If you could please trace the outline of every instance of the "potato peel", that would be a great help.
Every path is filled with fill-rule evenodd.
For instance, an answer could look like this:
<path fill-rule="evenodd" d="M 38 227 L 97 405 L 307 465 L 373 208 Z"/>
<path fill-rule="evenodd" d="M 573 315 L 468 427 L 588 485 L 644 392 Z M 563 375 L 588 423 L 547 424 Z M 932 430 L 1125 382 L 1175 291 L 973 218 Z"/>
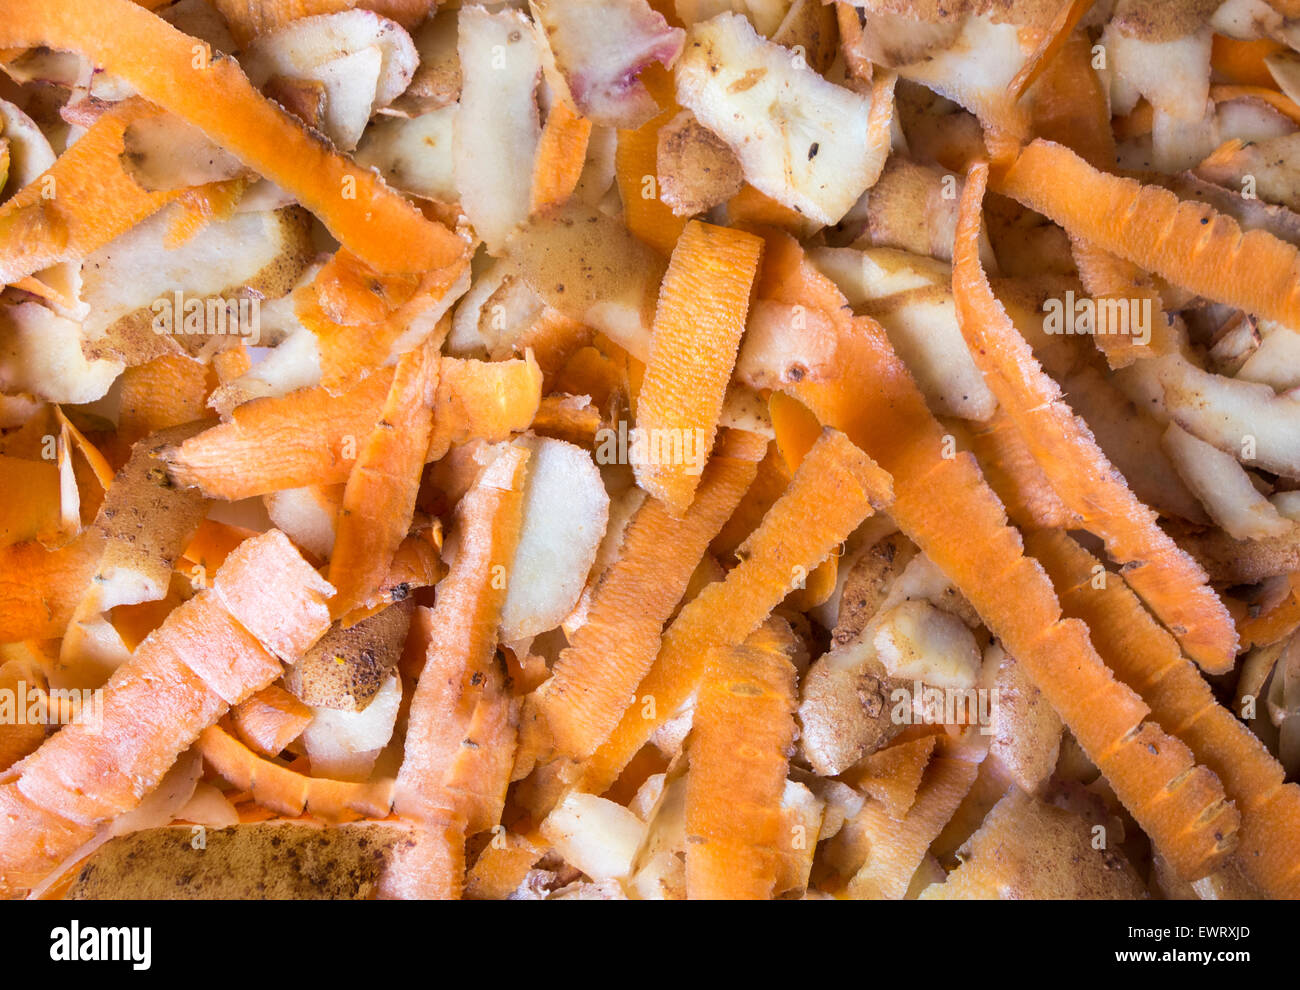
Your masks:
<path fill-rule="evenodd" d="M 1003 509 L 969 458 L 944 458 L 944 434 L 878 327 L 867 319 L 841 317 L 842 378 L 836 383 L 801 383 L 790 390 L 826 423 L 842 428 L 876 456 L 895 479 L 895 499 L 888 512 L 895 521 L 955 583 L 1011 654 L 1016 657 L 1105 773 L 1123 802 L 1184 875 L 1206 875 L 1230 853 L 1235 839 L 1235 811 L 1225 800 L 1214 776 L 1196 765 L 1187 747 L 1142 721 L 1148 709 L 1133 692 L 1116 681 L 1092 648 L 1083 623 L 1061 620 L 1060 606 L 1042 569 L 1024 557 L 1019 535 L 1007 526 Z M 840 312 L 843 297 L 804 264 L 794 244 L 768 245 L 770 271 L 763 281 L 777 283 L 787 295 Z M 855 385 L 869 380 L 877 384 L 870 392 Z M 1166 793 L 1165 786 L 1176 780 L 1178 788 Z"/>
<path fill-rule="evenodd" d="M 616 726 L 633 692 L 654 661 L 663 625 L 680 599 L 700 558 L 753 481 L 765 443 L 750 434 L 727 430 L 703 474 L 696 497 L 683 517 L 674 516 L 663 503 L 648 498 L 625 531 L 619 556 L 595 586 L 586 618 L 555 664 L 551 679 L 541 688 L 530 705 L 557 755 L 583 759 L 590 756 Z"/>
<path fill-rule="evenodd" d="M 609 738 L 583 766 L 582 788 L 596 794 L 604 791 L 660 724 L 675 716 L 697 687 L 711 648 L 741 642 L 756 630 L 781 600 L 834 550 L 863 519 L 891 503 L 890 477 L 838 431 L 827 431 L 804 459 L 785 494 L 778 499 L 739 551 L 741 562 L 723 581 L 707 586 L 680 614 L 668 629 L 656 660 L 636 690 L 639 696 L 653 699 L 653 717 L 645 718 L 641 706 L 627 710 Z"/>
<path fill-rule="evenodd" d="M 1051 574 L 1067 613 L 1087 622 L 1095 645 L 1108 664 L 1150 704 L 1154 718 L 1168 731 L 1182 738 L 1201 762 L 1218 776 L 1228 797 L 1237 803 L 1241 816 L 1240 844 L 1235 857 L 1255 885 L 1269 897 L 1292 899 L 1300 895 L 1300 856 L 1296 830 L 1300 828 L 1300 786 L 1283 783 L 1284 770 L 1247 726 L 1217 702 L 1208 684 L 1184 657 L 1172 637 L 1157 625 L 1122 579 L 1109 574 L 1099 588 L 1096 576 L 1100 562 L 1062 532 L 1044 530 L 1027 536 L 1027 548 Z"/>
<path fill-rule="evenodd" d="M 453 232 L 426 219 L 369 172 L 356 167 L 255 91 L 233 59 L 212 54 L 166 22 L 128 0 L 105 0 L 90 7 L 67 0 L 15 0 L 0 31 L 0 46 L 24 48 L 43 46 L 81 52 L 98 66 L 131 83 L 142 97 L 192 123 L 254 170 L 291 191 L 345 243 L 383 272 L 442 269 L 463 253 L 463 244 Z"/>

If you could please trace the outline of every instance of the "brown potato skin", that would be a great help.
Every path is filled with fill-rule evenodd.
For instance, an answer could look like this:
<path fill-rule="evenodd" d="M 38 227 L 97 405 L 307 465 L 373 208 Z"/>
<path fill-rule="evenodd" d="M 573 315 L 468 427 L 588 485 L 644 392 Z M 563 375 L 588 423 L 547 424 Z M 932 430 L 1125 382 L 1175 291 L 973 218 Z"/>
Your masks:
<path fill-rule="evenodd" d="M 152 329 L 156 314 L 149 306 L 122 317 L 106 329 L 104 337 L 82 344 L 87 358 L 118 358 L 130 365 L 142 364 L 159 356 L 183 353 L 195 356 L 216 341 L 223 347 L 234 347 L 240 340 L 234 334 L 217 339 L 210 335 L 158 334 Z M 223 299 L 236 300 L 247 297 L 267 301 L 283 297 L 292 289 L 315 255 L 312 239 L 311 215 L 300 207 L 292 206 L 276 212 L 279 240 L 275 256 L 260 270 L 242 284 L 229 286 L 219 294 Z"/>
<path fill-rule="evenodd" d="M 879 180 L 868 193 L 868 231 L 860 246 L 894 247 L 916 254 L 951 260 L 957 216 L 957 198 L 945 197 L 943 182 L 951 173 L 937 166 L 914 162 L 896 154 L 889 159 Z M 961 189 L 961 179 L 954 177 L 957 191 Z"/>
<path fill-rule="evenodd" d="M 379 895 L 386 867 L 396 852 L 414 847 L 419 840 L 416 827 L 397 823 L 371 823 L 326 827 L 295 822 L 264 822 L 217 829 L 180 825 L 145 830 L 111 840 L 94 853 L 81 867 L 64 898 L 70 900 L 133 899 L 166 900 L 216 899 L 221 900 L 368 900 Z"/>
<path fill-rule="evenodd" d="M 818 73 L 826 73 L 834 61 L 839 45 L 839 30 L 835 8 L 818 0 L 795 0 L 771 40 L 790 49 L 798 48 L 804 53 L 808 66 Z"/>
<path fill-rule="evenodd" d="M 449 12 L 445 11 L 425 23 L 413 36 L 419 52 L 419 64 L 408 88 L 392 105 L 397 109 L 417 116 L 456 102 L 460 97 L 462 86 L 462 71 L 456 48 L 455 10 Z"/>
<path fill-rule="evenodd" d="M 309 126 L 319 130 L 325 113 L 326 96 L 324 84 L 314 80 L 299 80 L 276 74 L 263 87 L 264 94 Z"/>
<path fill-rule="evenodd" d="M 118 473 L 99 511 L 94 526 L 105 538 L 105 549 L 95 576 L 100 580 L 110 580 L 114 570 L 145 576 L 165 590 L 174 567 L 208 511 L 209 501 L 195 490 L 176 488 L 170 480 L 160 457 L 161 451 L 196 434 L 211 423 L 205 420 L 157 431 L 136 443 L 127 462 Z"/>
<path fill-rule="evenodd" d="M 844 645 L 858 638 L 866 626 L 881 606 L 893 582 L 901 573 L 917 551 L 914 545 L 901 534 L 896 533 L 881 540 L 862 555 L 854 564 L 843 589 L 836 625 L 832 633 L 832 641 L 838 645 Z"/>
<path fill-rule="evenodd" d="M 927 888 L 921 899 L 1144 899 L 1148 894 L 1129 861 L 1116 849 L 1095 850 L 1091 825 L 1079 815 L 1047 804 L 1012 788 L 986 817 L 983 824 L 959 852 L 963 864 L 948 876 L 947 881 Z"/>
<path fill-rule="evenodd" d="M 835 775 L 886 744 L 903 729 L 891 719 L 890 693 L 899 686 L 874 658 L 851 668 L 833 662 L 833 657 L 822 657 L 810 667 L 802 682 L 798 718 L 801 729 L 800 748 L 814 770 L 821 775 Z M 850 649 L 879 609 L 891 586 L 917 551 L 913 544 L 897 532 L 879 541 L 855 562 L 842 593 L 837 623 L 832 635 L 833 648 Z"/>
<path fill-rule="evenodd" d="M 1174 41 L 1194 33 L 1205 25 L 1220 4 L 1219 0 L 1119 0 L 1111 23 L 1123 34 L 1144 41 L 1157 43 Z"/>
<path fill-rule="evenodd" d="M 1004 655 L 995 676 L 995 687 L 998 692 L 993 736 L 990 746 L 990 757 L 997 760 L 1021 789 L 1032 794 L 1039 790 L 1055 770 L 1058 760 L 1063 727 L 1061 719 L 1021 667 L 1008 653 Z"/>
<path fill-rule="evenodd" d="M 1012 23 L 1025 26 L 1046 27 L 1060 7 L 1051 0 L 871 0 L 865 6 L 875 13 L 890 13 L 929 23 L 960 23 L 970 16 L 988 16 L 994 23 Z M 1144 0 L 1153 3 L 1167 2 L 1167 0 Z"/>
<path fill-rule="evenodd" d="M 743 174 L 739 161 L 726 143 L 698 122 L 689 110 L 683 110 L 659 131 L 657 155 L 657 173 L 659 177 L 661 200 L 679 216 L 690 216 L 704 212 L 731 198 L 739 191 L 743 182 Z"/>
<path fill-rule="evenodd" d="M 349 628 L 343 628 L 338 622 L 287 671 L 284 680 L 285 688 L 309 706 L 362 712 L 368 706 L 385 682 L 400 658 L 413 610 L 413 601 L 409 599 L 391 606 Z"/>
<path fill-rule="evenodd" d="M 1208 573 L 1212 581 L 1229 585 L 1258 583 L 1268 578 L 1291 573 L 1300 568 L 1300 530 L 1294 529 L 1285 536 L 1238 541 L 1219 529 L 1202 529 L 1171 521 L 1164 525 L 1182 549 L 1191 554 Z"/>
<path fill-rule="evenodd" d="M 859 760 L 882 747 L 901 731 L 902 727 L 891 719 L 890 693 L 901 684 L 889 678 L 877 662 L 852 669 L 839 669 L 819 662 L 811 667 L 803 682 L 798 717 L 801 732 L 799 744 L 804 756 L 817 774 L 828 776 L 838 774 Z"/>
<path fill-rule="evenodd" d="M 668 265 L 655 249 L 633 237 L 619 221 L 579 204 L 571 203 L 539 213 L 511 234 L 506 250 L 532 288 L 551 306 L 572 319 L 582 322 L 592 308 L 601 304 L 618 303 L 640 316 L 643 327 L 650 328 L 657 304 L 659 286 Z"/>

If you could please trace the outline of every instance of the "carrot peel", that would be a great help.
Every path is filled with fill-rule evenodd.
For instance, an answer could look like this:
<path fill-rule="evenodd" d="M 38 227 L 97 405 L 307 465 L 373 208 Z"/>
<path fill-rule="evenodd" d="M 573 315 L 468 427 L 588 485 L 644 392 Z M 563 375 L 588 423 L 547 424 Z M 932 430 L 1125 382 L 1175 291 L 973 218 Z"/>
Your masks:
<path fill-rule="evenodd" d="M 1217 702 L 1209 685 L 1182 655 L 1174 638 L 1157 624 L 1120 577 L 1097 570 L 1101 563 L 1062 531 L 1041 530 L 1027 536 L 1027 548 L 1046 567 L 1068 612 L 1087 623 L 1095 646 L 1115 672 L 1141 695 L 1162 728 L 1184 740 L 1198 759 L 1221 779 L 1226 794 L 1237 803 L 1241 813 L 1241 840 L 1236 857 L 1254 884 L 1270 897 L 1300 897 L 1300 846 L 1296 842 L 1297 821 L 1294 810 L 1300 800 L 1300 788 L 1284 782 L 1284 769 L 1242 722 Z"/>
<path fill-rule="evenodd" d="M 1019 534 L 1008 526 L 1001 506 L 969 456 L 944 457 L 945 434 L 879 326 L 869 319 L 852 317 L 834 287 L 810 269 L 793 242 L 783 242 L 767 252 L 785 263 L 764 277 L 774 294 L 799 296 L 822 305 L 838 320 L 840 378 L 825 382 L 802 382 L 789 389 L 827 424 L 842 429 L 893 475 L 895 498 L 889 510 L 892 519 L 960 589 L 990 629 L 1014 655 L 1095 761 L 1105 754 L 1117 795 L 1182 875 L 1195 878 L 1211 872 L 1229 854 L 1236 836 L 1235 809 L 1225 804 L 1221 787 L 1180 742 L 1159 732 L 1158 752 L 1125 743 L 1147 713 L 1146 706 L 1110 673 L 1093 648 L 1082 624 L 1060 625 L 1060 605 L 1042 568 L 1024 556 Z M 1188 781 L 1209 786 L 1203 802 L 1186 804 L 1168 799 L 1164 792 Z"/>
<path fill-rule="evenodd" d="M 399 362 L 383 410 L 359 455 L 345 488 L 336 539 L 330 563 L 329 580 L 338 591 L 330 607 L 335 618 L 365 602 L 378 589 L 406 532 L 412 517 L 430 434 L 439 360 L 437 352 L 427 344 L 407 353 Z"/>
<path fill-rule="evenodd" d="M 142 97 L 197 126 L 255 171 L 291 191 L 344 243 L 379 270 L 387 272 L 428 271 L 446 266 L 465 253 L 465 243 L 454 232 L 430 221 L 372 173 L 357 166 L 256 91 L 234 59 L 211 53 L 207 45 L 183 34 L 161 18 L 128 0 L 106 0 L 90 5 L 71 0 L 11 0 L 0 28 L 0 48 L 46 47 L 80 52 L 97 66 L 129 82 Z"/>
<path fill-rule="evenodd" d="M 1167 190 L 1096 170 L 1067 147 L 1038 139 L 1023 149 L 1012 166 L 998 177 L 994 189 L 1055 221 L 1069 232 L 1197 294 L 1293 327 L 1300 326 L 1300 251 L 1263 230 L 1242 231 L 1236 221 L 1199 202 L 1183 201 Z"/>
<path fill-rule="evenodd" d="M 1200 566 L 1159 527 L 1154 513 L 1136 498 L 1082 424 L 1064 402 L 1058 387 L 1045 373 L 993 294 L 978 257 L 978 240 L 988 165 L 977 162 L 969 171 L 962 197 L 954 255 L 954 287 L 959 325 L 992 391 L 1019 428 L 1021 436 L 1064 504 L 1090 529 L 1105 540 L 1109 553 L 1123 565 L 1130 583 L 1206 671 L 1220 673 L 1232 668 L 1237 640 L 1231 618 Z"/>
<path fill-rule="evenodd" d="M 411 861 L 400 870 L 402 889 L 407 896 L 459 897 L 464 880 L 464 838 L 499 822 L 509 781 L 518 713 L 505 691 L 502 673 L 495 659 L 498 626 L 507 589 L 510 568 L 522 525 L 524 477 L 529 454 L 525 448 L 511 447 L 493 462 L 457 506 L 462 544 L 450 572 L 439 585 L 425 661 L 411 704 L 404 758 L 397 777 L 394 806 L 397 813 L 441 834 L 446 841 L 434 844 L 452 858 Z"/>
<path fill-rule="evenodd" d="M 642 705 L 627 709 L 611 736 L 582 768 L 582 788 L 593 793 L 604 792 L 659 725 L 676 714 L 696 691 L 712 648 L 742 643 L 792 590 L 834 550 L 864 518 L 890 504 L 892 490 L 889 475 L 837 430 L 827 430 L 804 459 L 787 492 L 774 505 L 738 553 L 742 562 L 721 581 L 708 586 L 684 608 L 665 634 L 658 657 L 637 689 L 639 696 L 654 699 L 654 716 L 644 719 Z"/>
<path fill-rule="evenodd" d="M 88 715 L 60 729 L 14 770 L 13 792 L 3 798 L 8 807 L 0 819 L 0 887 L 14 887 L 34 873 L 48 872 L 88 838 L 87 832 L 135 807 L 189 746 L 230 707 L 271 684 L 284 670 L 268 647 L 308 641 L 318 629 L 326 586 L 277 530 L 244 542 L 216 575 L 227 594 L 207 590 L 173 611 L 106 683 L 99 706 Z M 36 848 L 26 836 L 33 829 L 45 830 L 47 838 Z M 271 643 L 261 642 L 244 620 L 271 634 Z M 268 572 L 276 577 L 269 585 L 260 582 Z M 270 628 L 262 623 L 267 615 L 276 617 Z"/>
<path fill-rule="evenodd" d="M 693 221 L 685 229 L 673 251 L 654 318 L 649 359 L 637 401 L 637 427 L 646 443 L 634 466 L 640 485 L 676 512 L 685 512 L 696 490 L 703 452 L 711 449 L 728 384 L 744 329 L 750 294 L 762 249 L 761 239 L 743 232 Z"/>
<path fill-rule="evenodd" d="M 788 755 L 794 740 L 795 670 L 778 637 L 763 628 L 742 645 L 711 651 L 692 725 L 686 797 L 686 894 L 693 899 L 770 899 L 774 892 L 781 852 L 779 844 L 790 839 L 781 835 L 781 803 L 788 771 Z"/>
<path fill-rule="evenodd" d="M 684 593 L 691 576 L 710 541 L 722 527 L 754 479 L 766 442 L 753 434 L 727 430 L 702 476 L 700 487 L 687 513 L 677 518 L 661 502 L 648 498 L 629 525 L 619 557 L 596 585 L 588 617 L 557 660 L 552 675 L 535 696 L 536 714 L 545 724 L 557 755 L 586 759 L 614 728 L 637 684 L 653 662 L 665 621 Z"/>

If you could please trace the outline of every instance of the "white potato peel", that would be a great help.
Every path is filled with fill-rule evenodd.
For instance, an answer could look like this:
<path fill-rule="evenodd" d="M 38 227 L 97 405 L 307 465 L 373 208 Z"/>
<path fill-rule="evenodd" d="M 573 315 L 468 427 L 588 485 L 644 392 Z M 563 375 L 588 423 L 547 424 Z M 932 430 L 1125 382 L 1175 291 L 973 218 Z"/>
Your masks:
<path fill-rule="evenodd" d="M 463 80 L 454 126 L 454 176 L 461 206 L 492 254 L 500 254 L 511 231 L 528 216 L 533 163 L 541 131 L 535 92 L 541 77 L 540 51 L 528 21 L 521 12 L 507 9 L 492 14 L 477 5 L 460 11 L 458 44 Z"/>
<path fill-rule="evenodd" d="M 323 126 L 328 135 L 343 151 L 354 148 L 373 112 L 392 103 L 411 83 L 419 58 L 413 41 L 400 25 L 368 10 L 353 10 L 304 18 L 270 34 L 259 37 L 241 54 L 241 62 L 254 85 L 263 86 L 276 77 L 319 82 L 325 87 L 325 115 Z"/>
<path fill-rule="evenodd" d="M 572 444 L 549 438 L 526 437 L 516 442 L 530 451 L 524 501 L 525 521 L 514 557 L 509 588 L 502 611 L 500 637 L 507 642 L 542 633 L 559 625 L 574 610 L 597 554 L 608 521 L 610 501 L 591 454 Z"/>
<path fill-rule="evenodd" d="M 674 72 L 678 101 L 730 146 L 740 160 L 747 181 L 769 196 L 820 223 L 829 225 L 841 219 L 876 178 L 871 157 L 863 152 L 872 146 L 870 98 L 833 84 L 806 66 L 795 54 L 760 37 L 743 16 L 722 14 L 693 28 Z"/>

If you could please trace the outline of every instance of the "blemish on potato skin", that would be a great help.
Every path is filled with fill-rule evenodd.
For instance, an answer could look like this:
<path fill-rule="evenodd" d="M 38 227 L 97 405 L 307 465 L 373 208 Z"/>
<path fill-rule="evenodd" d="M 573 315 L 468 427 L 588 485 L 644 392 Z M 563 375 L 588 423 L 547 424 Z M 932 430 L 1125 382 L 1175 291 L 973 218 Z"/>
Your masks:
<path fill-rule="evenodd" d="M 728 92 L 733 93 L 739 93 L 747 91 L 760 82 L 767 73 L 767 70 L 763 68 L 754 68 L 749 70 L 742 76 L 728 86 Z"/>

